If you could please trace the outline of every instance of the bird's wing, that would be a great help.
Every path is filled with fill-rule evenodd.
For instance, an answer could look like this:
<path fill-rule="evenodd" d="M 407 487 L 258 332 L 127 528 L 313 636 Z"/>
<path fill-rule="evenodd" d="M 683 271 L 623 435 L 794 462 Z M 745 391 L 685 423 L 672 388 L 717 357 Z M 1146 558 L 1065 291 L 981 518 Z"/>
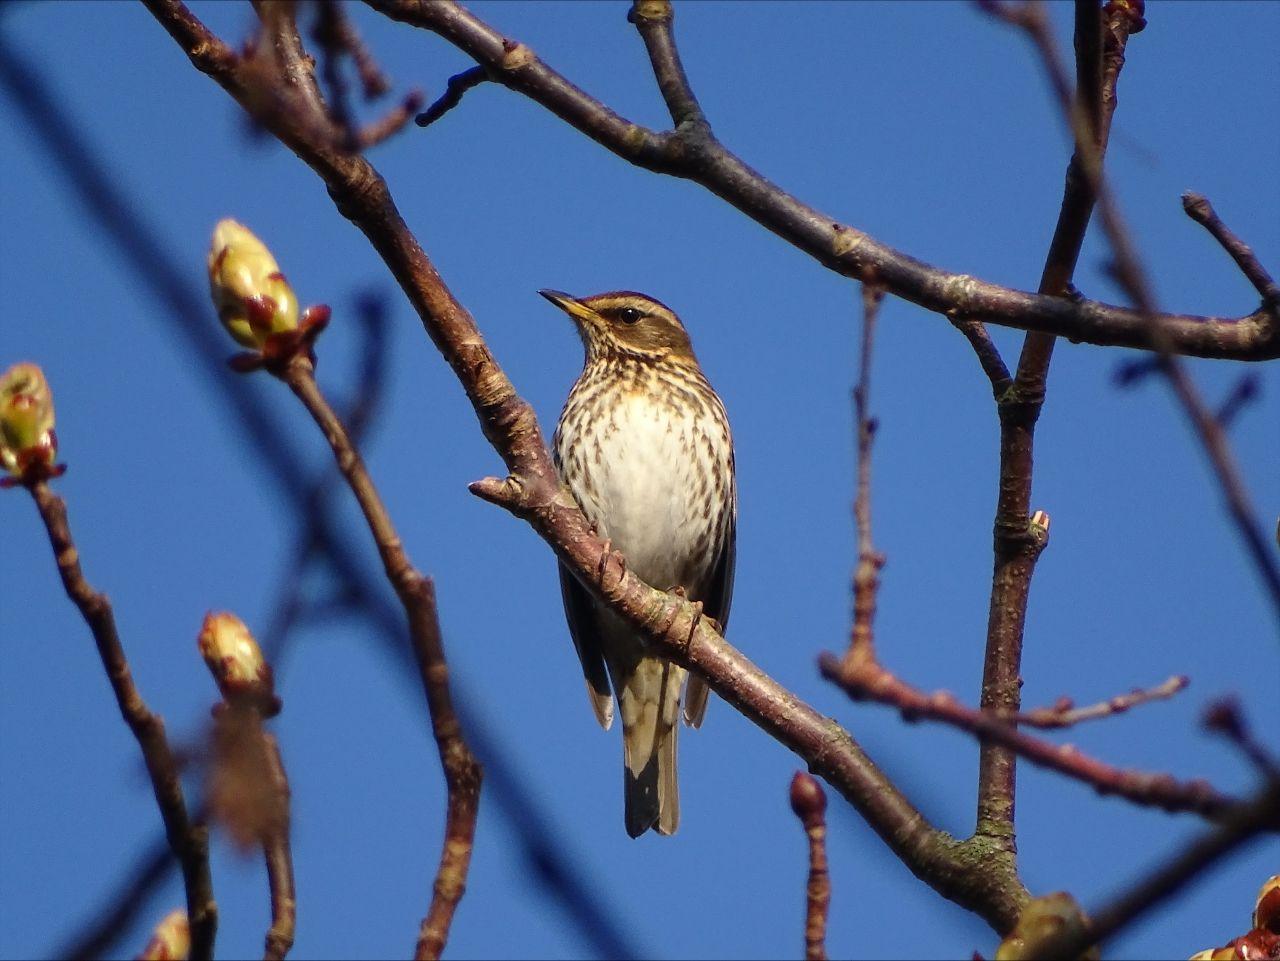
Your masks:
<path fill-rule="evenodd" d="M 736 557 L 736 505 L 730 514 L 721 551 L 707 583 L 707 587 L 701 598 L 704 614 L 717 622 L 722 632 L 726 629 L 730 610 L 734 581 Z M 695 674 L 690 673 L 686 690 L 683 714 L 685 723 L 694 728 L 701 726 L 708 702 L 709 689 L 705 681 Z"/>
<path fill-rule="evenodd" d="M 614 705 L 608 676 L 598 639 L 599 628 L 592 598 L 564 565 L 560 564 L 559 568 L 562 596 L 570 633 L 580 660 L 592 708 L 599 723 L 606 731 L 611 726 L 614 714 Z"/>

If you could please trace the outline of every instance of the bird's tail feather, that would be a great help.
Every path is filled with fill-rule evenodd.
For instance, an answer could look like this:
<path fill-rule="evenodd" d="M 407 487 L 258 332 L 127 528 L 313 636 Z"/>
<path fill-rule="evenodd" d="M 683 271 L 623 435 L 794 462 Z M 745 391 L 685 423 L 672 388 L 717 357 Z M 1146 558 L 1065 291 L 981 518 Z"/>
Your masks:
<path fill-rule="evenodd" d="M 665 836 L 674 833 L 679 824 L 679 802 L 677 772 L 677 720 L 680 690 L 685 671 L 667 662 L 644 657 L 621 688 L 621 715 L 623 720 L 625 821 L 628 833 L 634 838 L 652 827 Z"/>

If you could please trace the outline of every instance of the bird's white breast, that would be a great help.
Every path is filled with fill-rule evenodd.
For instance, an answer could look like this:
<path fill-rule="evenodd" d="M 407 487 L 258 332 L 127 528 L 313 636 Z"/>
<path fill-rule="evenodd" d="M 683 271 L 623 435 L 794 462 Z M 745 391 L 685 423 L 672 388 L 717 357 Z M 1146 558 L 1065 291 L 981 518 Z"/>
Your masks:
<path fill-rule="evenodd" d="M 728 519 L 725 508 L 733 499 L 731 448 L 727 424 L 717 403 L 714 410 L 702 404 L 676 404 L 656 401 L 646 390 L 612 392 L 609 402 L 591 405 L 598 412 L 591 418 L 563 418 L 555 440 L 562 473 L 596 530 L 626 557 L 630 569 L 660 591 L 702 579 L 714 558 L 710 547 Z M 723 487 L 718 491 L 713 478 L 718 473 Z"/>

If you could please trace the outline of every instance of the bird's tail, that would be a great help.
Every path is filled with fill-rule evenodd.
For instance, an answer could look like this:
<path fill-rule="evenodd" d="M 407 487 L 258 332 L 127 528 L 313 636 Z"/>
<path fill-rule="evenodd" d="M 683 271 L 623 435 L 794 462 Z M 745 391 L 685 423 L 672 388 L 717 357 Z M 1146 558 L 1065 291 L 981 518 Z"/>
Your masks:
<path fill-rule="evenodd" d="M 619 687 L 623 726 L 625 823 L 629 836 L 637 837 L 652 827 L 665 836 L 674 833 L 679 825 L 679 799 L 677 775 L 677 719 L 680 691 L 686 671 L 661 658 L 641 658 L 631 675 Z"/>

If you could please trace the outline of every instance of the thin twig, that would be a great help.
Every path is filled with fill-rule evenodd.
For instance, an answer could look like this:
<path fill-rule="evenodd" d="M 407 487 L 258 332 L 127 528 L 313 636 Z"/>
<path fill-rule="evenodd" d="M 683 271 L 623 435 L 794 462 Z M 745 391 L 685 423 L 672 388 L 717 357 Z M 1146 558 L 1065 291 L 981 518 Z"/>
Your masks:
<path fill-rule="evenodd" d="M 424 98 L 420 90 L 411 90 L 406 94 L 401 103 L 387 111 L 383 117 L 360 128 L 355 137 L 360 149 L 365 150 L 370 149 L 386 141 L 405 128 L 421 108 Z"/>
<path fill-rule="evenodd" d="M 347 50 L 344 28 L 346 24 L 345 16 L 339 3 L 334 0 L 320 0 L 316 8 L 316 15 L 312 35 L 320 49 L 320 69 L 327 93 L 328 113 L 346 150 L 356 150 L 359 145 L 356 129 L 349 103 L 347 85 L 342 72 L 342 59 Z"/>
<path fill-rule="evenodd" d="M 880 572 L 886 561 L 885 556 L 875 548 L 872 537 L 871 494 L 871 453 L 877 422 L 869 415 L 871 360 L 876 320 L 884 294 L 880 288 L 865 284 L 862 288 L 863 320 L 859 379 L 854 389 L 857 447 L 857 490 L 854 506 L 857 533 L 858 559 L 853 579 L 854 613 L 850 644 L 846 657 L 846 664 L 851 667 L 864 663 L 875 663 L 873 623 L 876 609 Z"/>
<path fill-rule="evenodd" d="M 1146 689 L 1135 689 L 1126 695 L 1119 695 L 1093 705 L 1077 708 L 1070 699 L 1064 698 L 1052 706 L 1019 713 L 1004 720 L 1015 721 L 1018 725 L 1042 729 L 1061 729 L 1087 721 L 1113 716 L 1137 706 L 1172 697 L 1189 686 L 1189 678 L 1184 675 L 1176 675 L 1156 686 Z"/>
<path fill-rule="evenodd" d="M 208 859 L 208 831 L 189 818 L 177 764 L 167 740 L 162 719 L 148 709 L 136 686 L 118 634 L 111 605 L 105 595 L 94 590 L 85 580 L 67 519 L 65 502 L 41 480 L 28 487 L 47 531 L 65 591 L 81 613 L 91 631 L 122 716 L 140 746 L 171 850 L 182 866 L 191 936 L 192 961 L 210 961 L 218 923 Z"/>
<path fill-rule="evenodd" d="M 929 720 L 945 723 L 987 742 L 998 744 L 1018 756 L 1087 784 L 1101 794 L 1119 796 L 1137 805 L 1155 807 L 1171 812 L 1191 812 L 1218 820 L 1239 807 L 1241 802 L 1220 793 L 1204 780 L 1180 782 L 1171 776 L 1118 768 L 1086 755 L 1071 745 L 1058 745 L 1023 733 L 995 712 L 966 707 L 947 692 L 927 693 L 912 687 L 879 665 L 868 665 L 846 672 L 840 659 L 826 652 L 818 659 L 822 675 L 842 688 L 855 700 L 867 699 L 896 708 L 907 721 Z"/>
<path fill-rule="evenodd" d="M 467 91 L 490 79 L 486 67 L 478 65 L 450 77 L 446 86 L 446 91 L 423 112 L 415 118 L 415 123 L 422 128 L 435 122 L 458 105 Z"/>
<path fill-rule="evenodd" d="M 1012 377 L 998 349 L 990 337 L 985 324 L 974 318 L 964 318 L 952 315 L 951 319 L 954 326 L 966 337 L 975 353 L 983 370 L 991 384 L 994 398 L 999 401 L 1013 383 Z"/>
<path fill-rule="evenodd" d="M 265 939 L 264 961 L 283 961 L 293 944 L 296 924 L 296 894 L 290 840 L 290 789 L 276 737 L 264 731 L 262 737 L 265 750 L 266 773 L 277 801 L 277 817 L 262 842 L 268 878 L 272 922 Z"/>
<path fill-rule="evenodd" d="M 320 391 L 310 361 L 298 355 L 279 375 L 300 400 L 323 432 L 367 522 L 390 581 L 405 608 L 447 786 L 447 809 L 445 834 L 430 907 L 422 924 L 415 959 L 438 958 L 444 949 L 454 913 L 463 894 L 472 853 L 482 777 L 482 767 L 469 749 L 453 705 L 432 583 L 412 565 L 382 501 L 356 448 L 352 445 L 347 431 Z"/>
<path fill-rule="evenodd" d="M 1232 697 L 1220 699 L 1209 706 L 1204 715 L 1204 724 L 1207 729 L 1224 737 L 1233 743 L 1265 779 L 1280 783 L 1280 761 L 1254 736 L 1236 699 Z"/>
<path fill-rule="evenodd" d="M 689 124 L 707 127 L 706 119 L 688 80 L 673 35 L 674 10 L 669 0 L 634 0 L 627 19 L 635 25 L 645 45 L 657 83 L 676 129 Z"/>
<path fill-rule="evenodd" d="M 1194 192 L 1187 192 L 1182 195 L 1183 208 L 1189 217 L 1206 228 L 1235 262 L 1266 303 L 1280 306 L 1280 287 L 1261 263 L 1252 249 L 1239 238 L 1221 219 L 1208 199 Z"/>
<path fill-rule="evenodd" d="M 809 867 L 806 887 L 805 956 L 808 961 L 826 961 L 827 955 L 825 942 L 831 895 L 831 888 L 826 847 L 826 795 L 818 781 L 805 772 L 796 772 L 790 786 L 790 804 L 805 830 L 809 844 Z"/>

